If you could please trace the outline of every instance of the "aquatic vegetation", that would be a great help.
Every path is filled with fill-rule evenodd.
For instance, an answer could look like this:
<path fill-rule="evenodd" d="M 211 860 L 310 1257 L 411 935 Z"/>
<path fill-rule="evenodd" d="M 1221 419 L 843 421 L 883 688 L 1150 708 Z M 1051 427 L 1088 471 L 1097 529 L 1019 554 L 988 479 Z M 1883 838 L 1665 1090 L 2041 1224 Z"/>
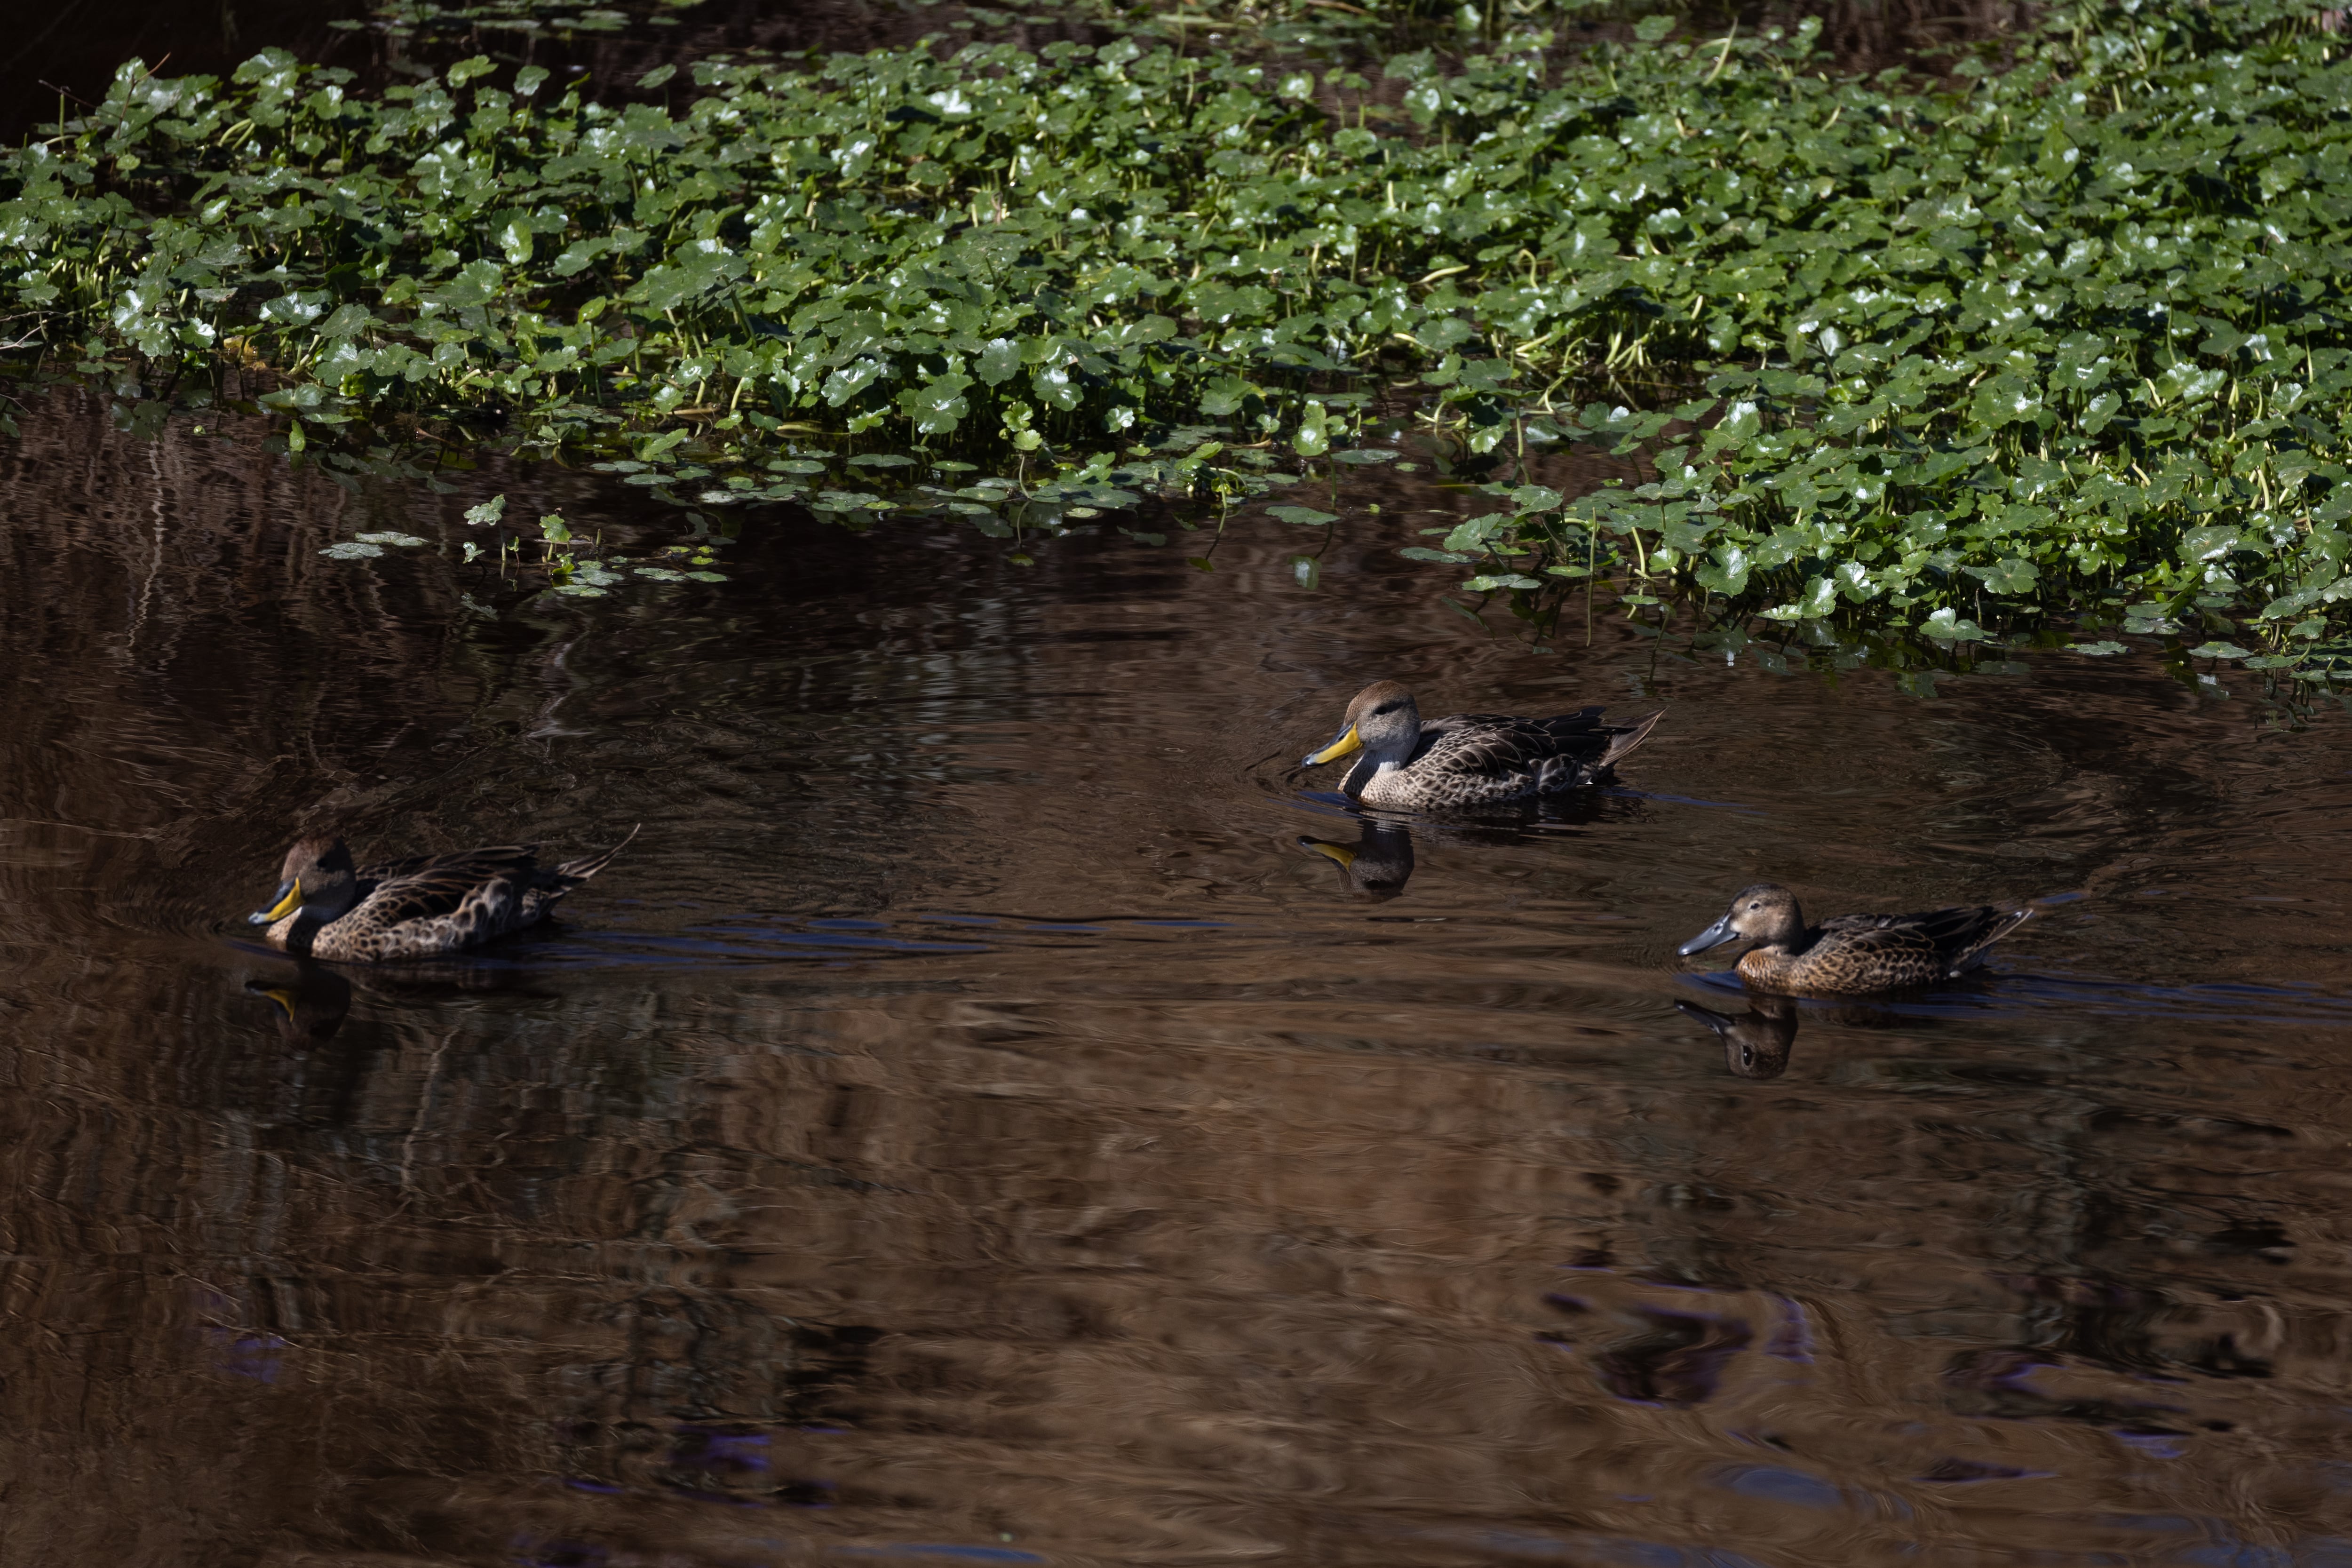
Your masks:
<path fill-rule="evenodd" d="M 1309 471 L 1353 472 L 1369 412 L 1403 407 L 1496 465 L 1572 441 L 1642 455 L 1653 482 L 1570 498 L 1519 476 L 1495 484 L 1496 509 L 1406 552 L 1471 571 L 1470 588 L 1542 599 L 1605 574 L 1633 595 L 1710 595 L 1779 619 L 1885 617 L 1956 645 L 2056 608 L 2130 631 L 2241 636 L 2232 611 L 2281 636 L 2210 655 L 2295 660 L 2346 599 L 2352 365 L 2339 286 L 2351 258 L 2352 74 L 2314 6 L 2167 0 L 2064 11 L 1998 68 L 1967 60 L 1953 92 L 1822 74 L 1813 28 L 1675 43 L 1670 17 L 1555 69 L 1531 33 L 1450 68 L 1424 50 L 1385 61 L 1402 113 L 1354 69 L 1173 46 L 1141 30 L 1108 45 L 887 50 L 789 66 L 707 59 L 670 87 L 674 108 L 595 103 L 478 56 L 378 97 L 273 51 L 220 81 L 122 71 L 104 106 L 0 161 L 0 289 L 19 348 L 92 371 L 134 358 L 150 384 L 254 366 L 295 450 L 353 470 L 473 438 L 576 456 L 695 511 L 789 500 L 856 528 L 906 509 L 962 518 L 1000 537 L 1154 503 L 1186 528 Z"/>
<path fill-rule="evenodd" d="M 2337 285 L 2346 211 L 2326 182 L 2351 153 L 2335 121 L 2347 81 L 2334 36 L 2271 12 L 2173 14 L 2145 8 L 2057 21 L 2019 67 L 1943 101 L 1793 78 L 1780 145 L 1704 175 L 1679 149 L 1731 132 L 1681 105 L 1662 158 L 1638 163 L 1640 183 L 1701 201 L 1644 220 L 1667 238 L 1618 276 L 1661 314 L 1623 353 L 1653 361 L 1678 325 L 1707 395 L 1669 409 L 1632 397 L 1527 429 L 1654 453 L 1656 481 L 1568 501 L 1538 487 L 1490 485 L 1502 505 L 1409 554 L 1493 563 L 1471 587 L 1536 590 L 1538 576 L 1579 579 L 1605 561 L 1629 575 L 1754 603 L 1784 621 L 1889 609 L 1929 637 L 1964 644 L 2025 609 L 2065 605 L 2136 634 L 2230 631 L 2232 606 L 2310 641 L 2347 593 L 2343 426 L 2352 380 Z M 2279 665 L 2306 658 L 2209 640 L 2192 653 Z M 1750 199 L 1727 222 L 1704 195 L 1746 182 Z M 1707 363 L 1705 351 L 1752 353 L 1750 363 Z M 1764 117 L 1750 118 L 1750 148 L 1774 135 Z"/>

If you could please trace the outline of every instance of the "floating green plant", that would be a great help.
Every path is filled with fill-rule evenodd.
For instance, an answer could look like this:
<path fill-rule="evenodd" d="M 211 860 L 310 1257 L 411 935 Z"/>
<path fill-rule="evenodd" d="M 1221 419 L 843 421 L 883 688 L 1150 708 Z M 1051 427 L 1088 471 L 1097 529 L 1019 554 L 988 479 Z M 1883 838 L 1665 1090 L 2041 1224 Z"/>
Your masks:
<path fill-rule="evenodd" d="M 1662 242 L 1623 274 L 1662 314 L 1638 349 L 1654 363 L 1675 318 L 1706 394 L 1670 410 L 1638 398 L 1526 425 L 1530 433 L 1649 450 L 1656 481 L 1577 499 L 1491 484 L 1505 504 L 1408 554 L 1483 565 L 1468 587 L 1526 594 L 1599 570 L 1745 602 L 1782 621 L 1887 614 L 1932 638 L 1965 644 L 2025 612 L 2062 606 L 2143 635 L 2231 628 L 2226 612 L 2251 610 L 2273 633 L 2268 655 L 2210 640 L 2192 652 L 2270 666 L 2335 663 L 2303 654 L 2352 584 L 2342 574 L 2352 500 L 2343 462 L 2352 386 L 2340 284 L 2347 258 L 2345 73 L 2338 39 L 2304 16 L 2273 8 L 2138 6 L 2055 20 L 2020 65 L 1961 95 L 1909 98 L 1795 76 L 1780 110 L 1725 120 L 1685 101 L 1646 160 L 1627 138 L 1617 151 L 1664 201 L 1643 222 Z M 1727 160 L 1706 150 L 1738 130 L 1744 151 Z M 1738 213 L 1710 198 L 1745 184 Z"/>
<path fill-rule="evenodd" d="M 1677 44 L 1667 17 L 1555 70 L 1534 36 L 1449 68 L 1426 51 L 1387 60 L 1406 110 L 1391 114 L 1356 71 L 1156 43 L 882 50 L 803 67 L 703 61 L 677 109 L 593 103 L 479 56 L 377 97 L 272 51 L 220 81 L 122 71 L 103 106 L 0 161 L 0 286 L 19 345 L 91 369 L 133 355 L 152 384 L 235 362 L 267 368 L 291 447 L 357 467 L 430 436 L 572 454 L 694 509 L 792 500 L 855 527 L 911 506 L 1008 536 L 1161 497 L 1187 525 L 1284 479 L 1265 460 L 1352 464 L 1365 410 L 1402 400 L 1490 459 L 1580 440 L 1642 456 L 1653 482 L 1574 498 L 1510 481 L 1494 510 L 1407 552 L 1470 567 L 1474 590 L 1541 596 L 1607 574 L 1642 595 L 1714 595 L 1777 618 L 1884 617 L 1956 644 L 2054 609 L 2136 631 L 2252 615 L 2269 659 L 2319 638 L 2352 584 L 2344 574 L 2352 366 L 2341 281 L 2352 268 L 2352 74 L 2314 5 L 2148 0 L 2059 13 L 1998 69 L 1964 61 L 1960 91 L 1823 75 L 1814 29 Z"/>

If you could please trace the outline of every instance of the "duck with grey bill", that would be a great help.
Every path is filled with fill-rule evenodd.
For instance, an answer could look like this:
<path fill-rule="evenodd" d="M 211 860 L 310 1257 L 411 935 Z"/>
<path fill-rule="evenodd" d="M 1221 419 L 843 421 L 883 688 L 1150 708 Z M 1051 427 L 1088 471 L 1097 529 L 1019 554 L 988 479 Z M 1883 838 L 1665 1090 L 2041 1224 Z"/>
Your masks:
<path fill-rule="evenodd" d="M 536 845 L 484 847 L 359 867 L 341 836 L 301 838 L 289 851 L 272 905 L 247 917 L 249 925 L 266 928 L 265 940 L 280 950 L 320 959 L 363 962 L 428 957 L 458 951 L 522 929 L 543 920 L 564 895 L 602 869 L 635 835 L 635 830 L 611 849 L 543 868 L 536 863 Z"/>
<path fill-rule="evenodd" d="M 1540 719 L 1469 713 L 1423 721 L 1411 692 L 1395 681 L 1381 680 L 1364 688 L 1350 702 L 1337 735 L 1303 759 L 1301 766 L 1317 766 L 1360 752 L 1341 783 L 1341 790 L 1371 806 L 1409 809 L 1478 806 L 1527 800 L 1611 780 L 1616 763 L 1643 742 L 1662 715 L 1656 713 L 1630 727 L 1602 723 L 1601 705 L 1587 707 L 1573 713 Z"/>
<path fill-rule="evenodd" d="M 1956 907 L 1916 913 L 1835 916 L 1808 928 L 1795 896 L 1787 888 L 1762 883 L 1741 890 L 1720 919 L 1676 950 L 1685 958 L 1738 940 L 1754 943 L 1736 967 L 1745 984 L 1760 991 L 1819 996 L 1862 995 L 1929 985 L 1958 975 L 1983 962 L 1987 949 L 2029 918 L 2031 910 L 1983 906 Z"/>

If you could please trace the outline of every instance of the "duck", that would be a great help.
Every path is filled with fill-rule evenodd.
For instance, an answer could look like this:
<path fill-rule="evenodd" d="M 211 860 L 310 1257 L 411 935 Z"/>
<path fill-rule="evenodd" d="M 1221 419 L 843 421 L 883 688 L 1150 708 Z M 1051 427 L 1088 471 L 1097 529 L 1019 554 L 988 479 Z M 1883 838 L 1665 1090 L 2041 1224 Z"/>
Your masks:
<path fill-rule="evenodd" d="M 331 961 L 374 962 L 430 957 L 472 947 L 537 923 L 568 892 L 600 871 L 637 835 L 635 830 L 611 849 L 543 868 L 536 863 L 537 845 L 488 847 L 358 867 L 341 835 L 309 836 L 294 843 L 284 862 L 281 883 L 269 906 L 247 917 L 271 946 L 299 955 Z"/>
<path fill-rule="evenodd" d="M 1598 704 L 1559 716 L 1536 719 L 1470 713 L 1423 721 L 1412 694 L 1397 681 L 1382 679 L 1366 686 L 1351 701 L 1335 738 L 1303 759 L 1302 767 L 1318 766 L 1361 752 L 1342 781 L 1341 791 L 1370 806 L 1404 809 L 1458 808 L 1523 801 L 1609 780 L 1617 763 L 1647 738 L 1664 711 L 1629 726 L 1604 724 Z"/>
<path fill-rule="evenodd" d="M 1722 918 L 1676 949 L 1684 958 L 1737 940 L 1754 942 L 1735 967 L 1749 988 L 1788 994 L 1826 996 L 1864 995 L 1923 986 L 1958 976 L 1984 961 L 1986 950 L 2031 917 L 2032 910 L 1969 905 L 1913 913 L 1839 916 L 1808 928 L 1796 897 L 1785 887 L 1760 883 L 1739 891 Z"/>

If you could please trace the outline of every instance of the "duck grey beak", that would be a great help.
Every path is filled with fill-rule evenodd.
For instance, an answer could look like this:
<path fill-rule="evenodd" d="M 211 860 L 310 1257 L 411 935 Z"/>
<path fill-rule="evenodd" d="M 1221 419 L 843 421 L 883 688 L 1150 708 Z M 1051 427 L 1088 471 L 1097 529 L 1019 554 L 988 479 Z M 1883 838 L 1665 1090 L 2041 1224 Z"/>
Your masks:
<path fill-rule="evenodd" d="M 1734 940 L 1739 935 L 1732 928 L 1732 915 L 1727 914 L 1693 938 L 1681 944 L 1676 950 L 1679 956 L 1688 957 Z"/>
<path fill-rule="evenodd" d="M 256 926 L 266 926 L 273 924 L 299 907 L 301 901 L 301 891 L 298 879 L 281 884 L 272 906 L 268 910 L 252 912 L 248 917 L 248 924 Z"/>
<path fill-rule="evenodd" d="M 1319 765 L 1352 752 L 1360 748 L 1360 742 L 1355 725 L 1347 725 L 1327 746 L 1307 755 L 1302 761 L 1301 766 Z"/>

